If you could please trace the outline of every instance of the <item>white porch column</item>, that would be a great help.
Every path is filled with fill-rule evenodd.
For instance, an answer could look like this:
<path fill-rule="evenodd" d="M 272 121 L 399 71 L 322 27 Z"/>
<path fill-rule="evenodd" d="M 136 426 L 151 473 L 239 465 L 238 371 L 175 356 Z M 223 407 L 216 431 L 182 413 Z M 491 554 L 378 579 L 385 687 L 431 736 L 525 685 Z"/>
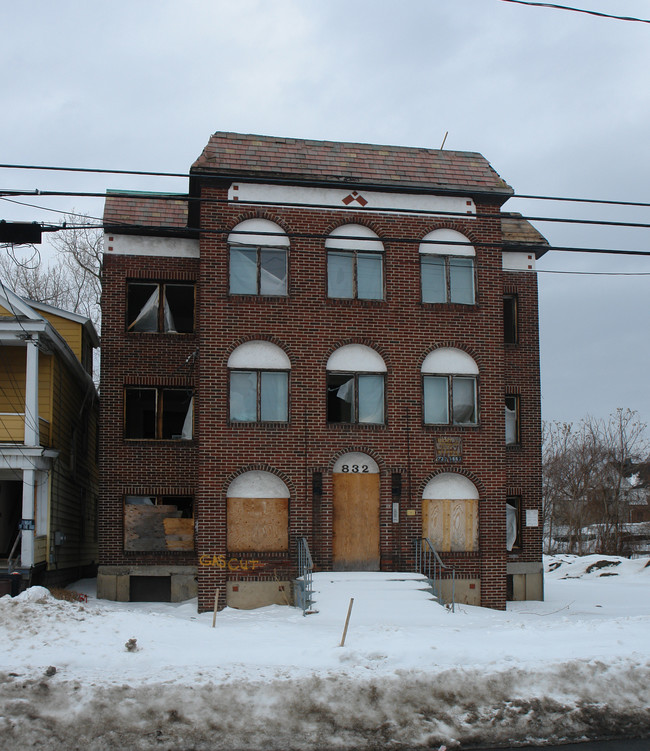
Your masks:
<path fill-rule="evenodd" d="M 36 471 L 33 469 L 23 469 L 22 521 L 32 521 L 32 530 L 23 529 L 21 535 L 21 567 L 25 568 L 33 566 L 34 562 L 34 538 L 35 532 L 34 507 L 36 480 Z"/>
<path fill-rule="evenodd" d="M 26 371 L 25 394 L 25 423 L 24 442 L 26 446 L 39 446 L 39 440 L 38 389 L 38 366 L 39 362 L 38 353 L 38 338 L 26 340 Z"/>

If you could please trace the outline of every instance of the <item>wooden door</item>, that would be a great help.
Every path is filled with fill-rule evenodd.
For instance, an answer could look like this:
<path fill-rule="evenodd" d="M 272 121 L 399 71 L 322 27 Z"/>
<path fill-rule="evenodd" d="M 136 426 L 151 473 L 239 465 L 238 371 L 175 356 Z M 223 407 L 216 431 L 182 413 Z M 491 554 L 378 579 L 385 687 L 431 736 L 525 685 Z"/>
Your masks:
<path fill-rule="evenodd" d="M 378 571 L 380 562 L 379 512 L 380 504 L 380 477 L 378 473 L 334 472 L 333 477 L 333 538 L 332 545 L 334 571 Z"/>

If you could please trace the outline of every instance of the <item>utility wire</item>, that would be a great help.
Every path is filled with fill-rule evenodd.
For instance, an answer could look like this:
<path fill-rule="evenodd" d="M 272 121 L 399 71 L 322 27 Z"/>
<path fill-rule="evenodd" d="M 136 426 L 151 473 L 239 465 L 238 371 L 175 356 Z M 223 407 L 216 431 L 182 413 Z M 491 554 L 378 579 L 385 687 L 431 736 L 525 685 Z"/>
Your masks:
<path fill-rule="evenodd" d="M 0 169 L 31 170 L 76 172 L 83 173 L 116 174 L 143 176 L 186 178 L 195 178 L 208 179 L 213 176 L 206 174 L 199 174 L 164 172 L 111 169 L 63 167 L 55 166 L 7 164 L 0 164 Z M 563 197 L 539 195 L 514 194 L 509 198 L 517 198 L 539 200 L 564 201 L 632 206 L 650 207 L 650 202 L 613 201 L 593 198 Z M 41 191 L 24 191 L 23 195 L 39 195 Z M 61 195 L 84 195 L 75 193 L 61 193 Z M 87 194 L 91 196 L 95 195 L 103 197 L 107 194 Z"/>
<path fill-rule="evenodd" d="M 527 0 L 503 0 L 501 1 L 528 6 L 540 7 L 558 10 L 563 10 L 610 19 L 650 24 L 650 20 L 636 17 L 614 15 L 596 11 L 551 3 L 538 2 L 534 2 Z"/>
<path fill-rule="evenodd" d="M 123 194 L 89 193 L 73 193 L 65 191 L 40 191 L 39 195 L 54 196 L 96 197 L 100 198 L 121 197 L 145 201 L 181 201 L 190 203 L 269 207 L 274 208 L 281 207 L 334 210 L 340 208 L 329 204 L 310 204 L 291 202 L 278 202 L 254 200 L 237 200 L 195 197 L 181 194 L 154 194 L 130 195 L 127 191 Z M 468 219 L 494 219 L 504 214 L 480 213 L 469 214 L 464 212 L 386 207 L 380 208 L 359 208 L 358 211 L 365 213 L 382 213 L 445 217 L 454 217 Z M 637 228 L 650 228 L 650 222 L 628 222 L 607 220 L 521 215 L 518 219 L 534 222 L 576 224 L 603 226 Z M 71 213 L 61 209 L 42 207 L 3 196 L 0 189 L 0 200 L 66 215 L 85 217 L 89 215 Z M 49 229 L 44 226 L 44 231 L 57 231 L 70 227 Z M 100 221 L 104 221 L 98 217 L 89 217 Z M 636 204 L 640 206 L 650 206 L 650 204 Z M 356 211 L 356 207 L 347 211 Z M 15 191 L 12 195 L 20 194 Z"/>

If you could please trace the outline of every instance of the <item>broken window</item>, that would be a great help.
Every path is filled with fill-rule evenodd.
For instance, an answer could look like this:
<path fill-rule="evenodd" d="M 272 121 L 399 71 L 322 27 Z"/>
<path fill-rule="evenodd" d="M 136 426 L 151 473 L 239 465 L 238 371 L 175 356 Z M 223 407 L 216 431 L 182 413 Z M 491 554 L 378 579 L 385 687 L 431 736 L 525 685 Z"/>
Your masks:
<path fill-rule="evenodd" d="M 127 286 L 127 331 L 140 332 L 192 333 L 194 329 L 194 315 L 195 285 L 182 283 L 165 283 L 129 282 Z"/>
<path fill-rule="evenodd" d="M 194 505 L 192 496 L 126 495 L 124 503 L 124 549 L 134 551 L 194 551 Z"/>
<path fill-rule="evenodd" d="M 515 395 L 508 395 L 505 399 L 505 442 L 507 446 L 518 445 L 520 442 L 520 420 L 519 397 Z"/>
<path fill-rule="evenodd" d="M 288 372 L 280 371 L 231 370 L 230 375 L 230 420 L 234 422 L 288 422 Z"/>
<path fill-rule="evenodd" d="M 506 498 L 506 546 L 508 551 L 521 548 L 521 497 L 513 497 Z"/>
<path fill-rule="evenodd" d="M 509 344 L 518 344 L 518 320 L 517 299 L 517 295 L 506 295 L 503 299 L 503 313 L 504 335 L 504 343 Z"/>
<path fill-rule="evenodd" d="M 230 294 L 237 295 L 254 295 L 283 296 L 287 294 L 287 252 L 285 248 L 239 246 L 230 246 Z"/>
<path fill-rule="evenodd" d="M 333 373 L 328 373 L 327 380 L 327 422 L 335 423 L 385 424 L 384 378 L 383 374 Z"/>
<path fill-rule="evenodd" d="M 191 389 L 126 387 L 125 392 L 125 439 L 136 439 L 192 440 L 193 435 L 193 393 Z"/>
<path fill-rule="evenodd" d="M 424 404 L 424 424 L 448 424 L 461 425 L 477 423 L 476 389 L 476 378 L 472 376 L 432 375 L 424 375 L 423 380 Z"/>

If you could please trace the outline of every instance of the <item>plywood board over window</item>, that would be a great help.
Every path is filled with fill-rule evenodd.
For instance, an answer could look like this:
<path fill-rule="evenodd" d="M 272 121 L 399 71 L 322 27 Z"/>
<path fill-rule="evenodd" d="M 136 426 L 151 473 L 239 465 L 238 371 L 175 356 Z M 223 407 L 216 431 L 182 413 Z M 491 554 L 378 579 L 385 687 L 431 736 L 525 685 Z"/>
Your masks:
<path fill-rule="evenodd" d="M 127 496 L 124 508 L 124 550 L 147 552 L 164 551 L 194 551 L 194 520 L 192 514 L 191 499 L 178 497 L 177 503 L 172 503 L 166 498 L 151 496 Z"/>
<path fill-rule="evenodd" d="M 478 501 L 469 499 L 465 500 L 455 499 L 423 499 L 423 535 L 429 538 L 437 551 L 478 551 Z"/>
<path fill-rule="evenodd" d="M 288 551 L 288 520 L 289 498 L 248 498 L 228 497 L 227 502 L 227 551 L 240 552 L 281 552 Z"/>

